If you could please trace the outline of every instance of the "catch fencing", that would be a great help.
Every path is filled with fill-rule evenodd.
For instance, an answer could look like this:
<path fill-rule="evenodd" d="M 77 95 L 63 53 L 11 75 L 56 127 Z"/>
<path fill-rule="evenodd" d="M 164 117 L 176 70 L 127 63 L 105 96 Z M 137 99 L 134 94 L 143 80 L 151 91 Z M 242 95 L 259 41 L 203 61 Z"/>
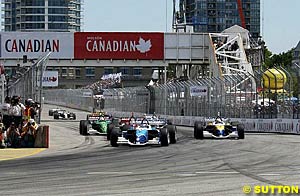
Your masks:
<path fill-rule="evenodd" d="M 46 89 L 43 91 L 44 101 L 45 103 L 57 105 L 71 107 L 69 108 L 79 109 L 92 112 L 95 108 L 100 108 L 99 104 L 98 104 L 96 99 L 93 98 L 93 91 L 89 89 Z"/>
<path fill-rule="evenodd" d="M 41 101 L 42 89 L 40 87 L 42 83 L 42 73 L 45 71 L 46 67 L 50 54 L 51 53 L 49 53 L 44 56 L 41 57 L 34 63 L 29 67 L 27 66 L 21 66 L 19 65 L 16 70 L 16 74 L 11 78 L 7 78 L 6 93 L 7 96 L 15 96 L 13 95 L 21 96 L 23 100 L 30 98 L 36 101 Z"/>
<path fill-rule="evenodd" d="M 293 94 L 299 94 L 299 92 L 293 92 L 294 80 L 298 76 L 282 67 L 274 67 L 274 69 L 285 73 L 284 83 L 282 88 L 277 87 L 277 82 L 282 78 L 275 74 L 269 75 L 267 70 L 259 70 L 254 72 L 254 75 L 247 73 L 217 77 L 203 78 L 195 80 L 191 80 L 180 82 L 173 81 L 166 84 L 143 87 L 115 89 L 110 89 L 104 90 L 105 109 L 115 111 L 153 113 L 176 116 L 216 116 L 219 114 L 223 116 L 234 118 L 300 118 L 300 109 L 298 99 L 300 97 L 293 97 Z M 268 84 L 269 88 L 263 87 L 263 83 Z M 271 88 L 272 84 L 276 80 L 275 87 Z M 254 87 L 251 81 L 256 81 Z M 252 79 L 248 82 L 245 82 L 246 79 Z"/>
<path fill-rule="evenodd" d="M 46 102 L 55 104 L 64 105 L 75 108 L 87 110 L 103 109 L 109 111 L 133 112 L 144 113 L 153 113 L 172 116 L 184 116 L 213 117 L 219 115 L 232 118 L 246 118 L 250 119 L 261 118 L 267 119 L 278 118 L 285 118 L 289 119 L 296 118 L 300 119 L 300 111 L 299 102 L 292 95 L 300 93 L 293 91 L 294 83 L 298 76 L 282 67 L 275 67 L 274 69 L 283 70 L 286 76 L 282 90 L 275 85 L 273 89 L 264 87 L 262 83 L 270 84 L 280 80 L 279 76 L 274 74 L 273 78 L 266 74 L 267 70 L 263 70 L 255 71 L 253 75 L 245 73 L 220 77 L 200 78 L 196 80 L 191 80 L 179 82 L 175 81 L 169 82 L 165 84 L 142 87 L 104 89 L 101 96 L 93 96 L 100 93 L 90 91 L 90 98 L 82 96 L 87 89 L 66 90 L 47 90 L 44 95 Z M 250 78 L 249 82 L 244 81 Z"/>

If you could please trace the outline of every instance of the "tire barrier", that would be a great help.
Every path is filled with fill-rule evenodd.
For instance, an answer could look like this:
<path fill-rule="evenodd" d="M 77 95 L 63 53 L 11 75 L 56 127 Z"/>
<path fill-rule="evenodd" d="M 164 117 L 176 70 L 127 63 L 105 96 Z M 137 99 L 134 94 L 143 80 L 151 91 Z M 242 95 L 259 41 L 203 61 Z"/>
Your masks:
<path fill-rule="evenodd" d="M 37 134 L 35 140 L 35 142 L 34 147 L 39 148 L 49 148 L 49 126 L 47 125 L 41 125 L 38 127 Z"/>

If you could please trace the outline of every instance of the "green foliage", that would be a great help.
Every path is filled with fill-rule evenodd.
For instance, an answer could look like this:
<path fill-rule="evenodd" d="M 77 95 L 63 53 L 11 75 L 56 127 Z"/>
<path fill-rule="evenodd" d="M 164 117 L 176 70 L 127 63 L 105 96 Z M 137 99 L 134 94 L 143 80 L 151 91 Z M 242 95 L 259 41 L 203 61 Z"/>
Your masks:
<path fill-rule="evenodd" d="M 279 54 L 272 54 L 272 52 L 267 49 L 269 48 L 265 47 L 264 52 L 265 64 L 264 62 L 263 68 L 271 68 L 275 66 L 281 66 L 286 67 L 291 65 L 293 57 L 292 56 L 293 51 L 294 49 L 289 50 L 288 52 L 284 52 Z"/>

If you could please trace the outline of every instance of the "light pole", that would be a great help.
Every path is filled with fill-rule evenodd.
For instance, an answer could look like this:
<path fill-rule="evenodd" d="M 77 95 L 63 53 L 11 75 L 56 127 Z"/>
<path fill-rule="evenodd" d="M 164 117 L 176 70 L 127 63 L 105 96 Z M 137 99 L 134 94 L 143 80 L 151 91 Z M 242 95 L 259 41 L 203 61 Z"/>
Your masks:
<path fill-rule="evenodd" d="M 6 87 L 6 95 L 8 98 L 9 94 L 9 88 L 8 83 L 9 85 L 9 79 L 10 79 L 8 74 L 5 75 Z"/>

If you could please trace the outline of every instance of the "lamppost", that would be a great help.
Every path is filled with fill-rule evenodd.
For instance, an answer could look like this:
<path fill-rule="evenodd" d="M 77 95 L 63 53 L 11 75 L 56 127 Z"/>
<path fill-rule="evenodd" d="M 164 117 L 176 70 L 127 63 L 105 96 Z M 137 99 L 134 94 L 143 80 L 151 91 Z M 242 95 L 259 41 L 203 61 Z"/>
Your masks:
<path fill-rule="evenodd" d="M 8 98 L 9 94 L 9 84 L 8 86 L 10 78 L 8 74 L 5 75 L 6 87 L 6 95 Z"/>

